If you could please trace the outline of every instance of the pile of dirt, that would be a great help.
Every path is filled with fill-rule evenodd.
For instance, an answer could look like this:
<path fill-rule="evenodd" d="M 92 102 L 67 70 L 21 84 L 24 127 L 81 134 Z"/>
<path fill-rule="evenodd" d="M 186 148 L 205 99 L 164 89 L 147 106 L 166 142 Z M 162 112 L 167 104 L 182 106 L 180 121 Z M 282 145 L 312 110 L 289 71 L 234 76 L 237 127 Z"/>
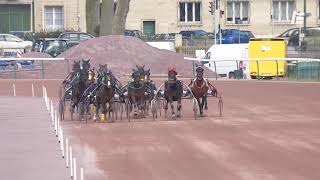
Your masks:
<path fill-rule="evenodd" d="M 122 36 L 105 36 L 92 39 L 82 42 L 78 45 L 70 49 L 58 56 L 69 60 L 70 68 L 74 60 L 86 59 L 90 59 L 92 64 L 96 67 L 100 64 L 107 64 L 112 70 L 115 75 L 122 80 L 127 80 L 128 76 L 124 77 L 125 74 L 131 74 L 135 65 L 146 65 L 146 67 L 151 69 L 151 74 L 167 74 L 167 67 L 176 67 L 179 75 L 188 77 L 192 76 L 192 62 L 183 59 L 184 55 L 166 50 L 162 50 L 152 47 L 138 38 Z M 207 70 L 205 74 L 209 77 L 213 77 L 215 75 L 211 71 Z"/>
<path fill-rule="evenodd" d="M 139 39 L 134 37 L 118 36 L 111 35 L 113 36 L 106 36 L 95 38 L 82 42 L 59 55 L 58 57 L 67 59 L 64 61 L 44 61 L 44 77 L 47 79 L 61 79 L 65 78 L 71 69 L 72 65 L 75 60 L 90 59 L 90 63 L 97 68 L 99 64 L 108 64 L 108 66 L 116 77 L 123 81 L 129 80 L 133 69 L 137 65 L 144 65 L 151 70 L 151 74 L 156 75 L 163 75 L 167 74 L 167 67 L 176 67 L 179 75 L 185 77 L 191 77 L 193 74 L 193 62 L 191 61 L 184 60 L 185 55 L 166 50 L 161 50 L 151 46 Z M 23 57 L 32 57 L 37 58 L 52 57 L 49 55 L 44 53 L 34 52 L 23 54 Z M 206 70 L 205 75 L 208 77 L 214 77 L 214 73 L 209 70 Z M 40 72 L 34 72 L 38 74 Z"/>

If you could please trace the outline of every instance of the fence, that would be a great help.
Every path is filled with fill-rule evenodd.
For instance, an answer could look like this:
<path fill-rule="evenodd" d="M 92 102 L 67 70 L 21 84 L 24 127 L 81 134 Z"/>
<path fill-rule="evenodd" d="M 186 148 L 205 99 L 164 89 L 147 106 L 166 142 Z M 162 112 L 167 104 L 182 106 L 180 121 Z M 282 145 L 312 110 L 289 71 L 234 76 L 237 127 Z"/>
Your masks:
<path fill-rule="evenodd" d="M 40 79 L 51 78 L 65 78 L 66 74 L 70 72 L 69 62 L 63 58 L 0 58 L 0 78 L 9 78 L 13 79 L 28 78 Z"/>
<path fill-rule="evenodd" d="M 196 50 L 205 50 L 207 52 L 210 47 L 211 46 L 180 46 L 182 47 L 177 47 L 176 50 L 177 53 L 180 53 L 192 56 L 195 56 L 196 54 Z"/>
<path fill-rule="evenodd" d="M 186 57 L 184 59 L 193 61 L 204 62 L 214 62 L 214 71 L 216 72 L 218 62 L 222 62 L 231 61 L 238 63 L 237 64 L 241 61 L 255 61 L 257 66 L 258 71 L 257 74 L 257 78 L 260 79 L 263 77 L 259 72 L 259 62 L 266 61 L 270 61 L 275 62 L 276 65 L 277 63 L 276 70 L 277 74 L 276 75 L 277 80 L 280 76 L 278 66 L 278 61 L 285 61 L 287 62 L 286 71 L 284 78 L 290 79 L 301 80 L 320 81 L 320 59 L 306 58 L 272 58 L 250 59 L 216 59 L 212 60 Z M 242 79 L 240 75 L 239 76 L 238 74 L 237 79 Z M 237 66 L 237 71 L 239 71 L 239 66 Z M 218 78 L 218 76 L 216 76 L 216 81 Z"/>

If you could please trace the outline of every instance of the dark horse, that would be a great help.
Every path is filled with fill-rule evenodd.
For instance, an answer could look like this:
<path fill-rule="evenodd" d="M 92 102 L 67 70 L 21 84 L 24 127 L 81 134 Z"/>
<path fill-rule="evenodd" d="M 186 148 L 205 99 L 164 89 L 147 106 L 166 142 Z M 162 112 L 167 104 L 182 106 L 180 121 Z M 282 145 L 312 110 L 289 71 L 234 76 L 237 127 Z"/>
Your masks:
<path fill-rule="evenodd" d="M 102 108 L 101 113 L 100 120 L 103 121 L 106 119 L 106 114 L 108 110 L 109 114 L 109 117 L 111 117 L 112 107 L 112 100 L 115 94 L 115 88 L 113 84 L 114 80 L 110 70 L 108 70 L 107 65 L 99 65 L 99 73 L 98 77 L 96 90 L 95 95 L 96 93 L 95 103 L 94 103 L 96 108 L 95 113 L 93 119 L 95 120 L 99 113 L 100 107 Z M 108 104 L 108 109 L 107 106 L 107 102 Z"/>
<path fill-rule="evenodd" d="M 129 102 L 127 102 L 127 111 L 129 119 L 130 119 L 130 114 L 132 110 L 134 111 L 134 115 L 138 115 L 141 111 L 145 111 L 142 113 L 145 113 L 146 107 L 145 109 L 146 103 L 146 86 L 145 82 L 141 79 L 142 75 L 140 71 L 138 70 L 133 69 L 133 71 L 132 75 L 133 81 L 128 83 L 127 88 L 127 94 Z"/>
<path fill-rule="evenodd" d="M 144 82 L 145 86 L 145 100 L 147 111 L 148 109 L 150 104 L 152 99 L 153 99 L 157 90 L 156 86 L 153 80 L 150 79 L 150 69 L 145 70 L 145 65 L 141 66 L 136 65 L 138 71 L 140 75 L 140 80 Z"/>
<path fill-rule="evenodd" d="M 180 117 L 180 114 L 182 106 L 181 102 L 183 91 L 183 83 L 179 80 L 177 78 L 177 73 L 176 68 L 171 68 L 173 69 L 168 68 L 168 79 L 169 80 L 165 81 L 164 91 L 165 105 L 165 113 L 167 116 L 168 104 L 169 103 L 171 104 L 172 116 L 174 119 L 176 116 L 174 111 L 174 107 L 173 102 L 176 101 L 177 101 L 177 117 Z"/>
<path fill-rule="evenodd" d="M 63 120 L 64 118 L 65 105 L 65 101 L 73 99 L 72 98 L 72 85 L 74 82 L 77 75 L 80 71 L 80 61 L 74 61 L 72 68 L 72 72 L 68 74 L 68 75 L 65 79 L 60 86 L 59 93 L 60 98 L 59 105 L 59 109 L 60 119 Z"/>
<path fill-rule="evenodd" d="M 196 71 L 196 78 L 192 80 L 191 81 L 189 85 L 190 88 L 195 98 L 197 99 L 200 111 L 200 115 L 203 116 L 203 112 L 204 108 L 206 110 L 208 109 L 207 104 L 207 97 L 209 90 L 211 91 L 211 95 L 215 97 L 217 97 L 217 91 L 215 87 L 209 83 L 209 81 L 203 78 L 203 74 L 204 70 L 202 66 L 197 66 Z"/>
<path fill-rule="evenodd" d="M 75 64 L 79 64 L 79 68 L 76 69 L 79 71 L 74 72 L 74 74 L 72 80 L 70 81 L 71 87 L 71 101 L 70 108 L 71 120 L 73 120 L 73 116 L 74 108 L 77 107 L 84 92 L 85 91 L 88 84 L 88 72 L 90 68 L 90 60 L 83 60 L 81 61 L 75 62 Z"/>

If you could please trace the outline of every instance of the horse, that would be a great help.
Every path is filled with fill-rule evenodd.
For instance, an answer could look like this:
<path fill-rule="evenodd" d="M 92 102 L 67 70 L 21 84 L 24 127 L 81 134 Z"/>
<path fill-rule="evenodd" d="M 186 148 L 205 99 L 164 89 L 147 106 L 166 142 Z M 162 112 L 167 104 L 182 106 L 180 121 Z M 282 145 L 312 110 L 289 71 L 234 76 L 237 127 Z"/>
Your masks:
<path fill-rule="evenodd" d="M 72 92 L 72 85 L 78 72 L 80 72 L 80 61 L 74 61 L 72 68 L 72 72 L 69 73 L 60 86 L 59 93 L 60 98 L 59 105 L 59 109 L 60 119 L 62 120 L 64 119 L 65 101 L 69 99 L 71 100 Z"/>
<path fill-rule="evenodd" d="M 112 100 L 115 94 L 115 88 L 112 84 L 111 82 L 113 77 L 111 76 L 107 67 L 107 65 L 100 65 L 99 63 L 99 73 L 95 95 L 96 95 L 94 104 L 96 108 L 95 107 L 95 111 L 93 119 L 96 120 L 101 106 L 102 110 L 100 120 L 103 121 L 106 119 L 106 115 L 107 111 L 109 112 L 109 117 L 111 117 L 112 107 Z M 107 103 L 109 104 L 108 109 L 107 108 Z M 113 122 L 113 119 L 112 121 L 109 122 Z"/>
<path fill-rule="evenodd" d="M 141 66 L 136 65 L 137 69 L 137 70 L 140 74 L 140 80 L 144 82 L 146 87 L 145 96 L 145 101 L 147 109 L 148 112 L 149 103 L 150 105 L 151 101 L 154 97 L 157 90 L 156 86 L 153 80 L 150 79 L 150 69 L 145 70 L 145 65 Z"/>
<path fill-rule="evenodd" d="M 141 79 L 141 73 L 138 71 L 134 69 L 132 75 L 133 81 L 128 83 L 127 88 L 127 95 L 129 102 L 125 102 L 127 103 L 127 111 L 129 119 L 130 119 L 130 115 L 128 114 L 132 111 L 132 107 L 135 115 L 138 115 L 139 112 L 143 110 L 145 114 L 146 97 L 144 96 L 146 96 L 145 91 L 146 93 L 146 84 Z"/>
<path fill-rule="evenodd" d="M 179 80 L 177 78 L 177 73 L 176 68 L 171 68 L 173 69 L 168 68 L 168 79 L 164 84 L 164 89 L 165 107 L 165 115 L 167 116 L 168 105 L 170 102 L 172 113 L 172 117 L 175 118 L 176 116 L 174 111 L 174 107 L 173 102 L 176 101 L 177 101 L 177 117 L 180 117 L 181 110 L 182 106 L 181 99 L 182 101 L 183 89 L 183 83 Z"/>
<path fill-rule="evenodd" d="M 88 73 L 90 66 L 90 60 L 82 60 L 80 63 L 79 61 L 76 63 L 80 65 L 80 68 L 76 70 L 78 70 L 73 77 L 72 81 L 70 82 L 71 86 L 71 102 L 69 111 L 70 111 L 71 116 L 71 120 L 73 120 L 73 116 L 74 108 L 77 107 L 78 109 L 78 105 L 82 97 L 84 92 L 86 89 L 88 85 Z"/>
<path fill-rule="evenodd" d="M 218 95 L 217 90 L 208 80 L 203 78 L 203 76 L 204 70 L 202 66 L 197 66 L 196 69 L 196 78 L 192 80 L 188 86 L 191 90 L 194 96 L 198 102 L 198 104 L 200 111 L 200 116 L 203 116 L 203 112 L 204 108 L 206 110 L 208 109 L 207 102 L 207 97 L 209 90 L 211 91 L 211 95 L 215 97 L 219 96 Z"/>

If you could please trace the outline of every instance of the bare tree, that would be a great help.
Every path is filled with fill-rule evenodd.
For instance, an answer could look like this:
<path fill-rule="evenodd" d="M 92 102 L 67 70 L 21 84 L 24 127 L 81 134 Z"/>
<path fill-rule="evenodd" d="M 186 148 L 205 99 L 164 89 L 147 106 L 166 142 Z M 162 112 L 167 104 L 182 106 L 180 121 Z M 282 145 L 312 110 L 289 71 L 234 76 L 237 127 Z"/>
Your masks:
<path fill-rule="evenodd" d="M 127 15 L 129 10 L 130 0 L 117 0 L 116 5 L 114 18 L 113 16 L 113 19 L 112 34 L 119 35 L 123 35 L 125 30 L 126 21 Z"/>
<path fill-rule="evenodd" d="M 100 35 L 99 34 L 100 16 L 100 0 L 86 0 L 86 20 L 87 32 L 96 36 Z"/>
<path fill-rule="evenodd" d="M 102 0 L 101 9 L 101 21 L 99 35 L 102 36 L 108 35 L 112 34 L 113 18 L 114 14 L 114 0 Z"/>

